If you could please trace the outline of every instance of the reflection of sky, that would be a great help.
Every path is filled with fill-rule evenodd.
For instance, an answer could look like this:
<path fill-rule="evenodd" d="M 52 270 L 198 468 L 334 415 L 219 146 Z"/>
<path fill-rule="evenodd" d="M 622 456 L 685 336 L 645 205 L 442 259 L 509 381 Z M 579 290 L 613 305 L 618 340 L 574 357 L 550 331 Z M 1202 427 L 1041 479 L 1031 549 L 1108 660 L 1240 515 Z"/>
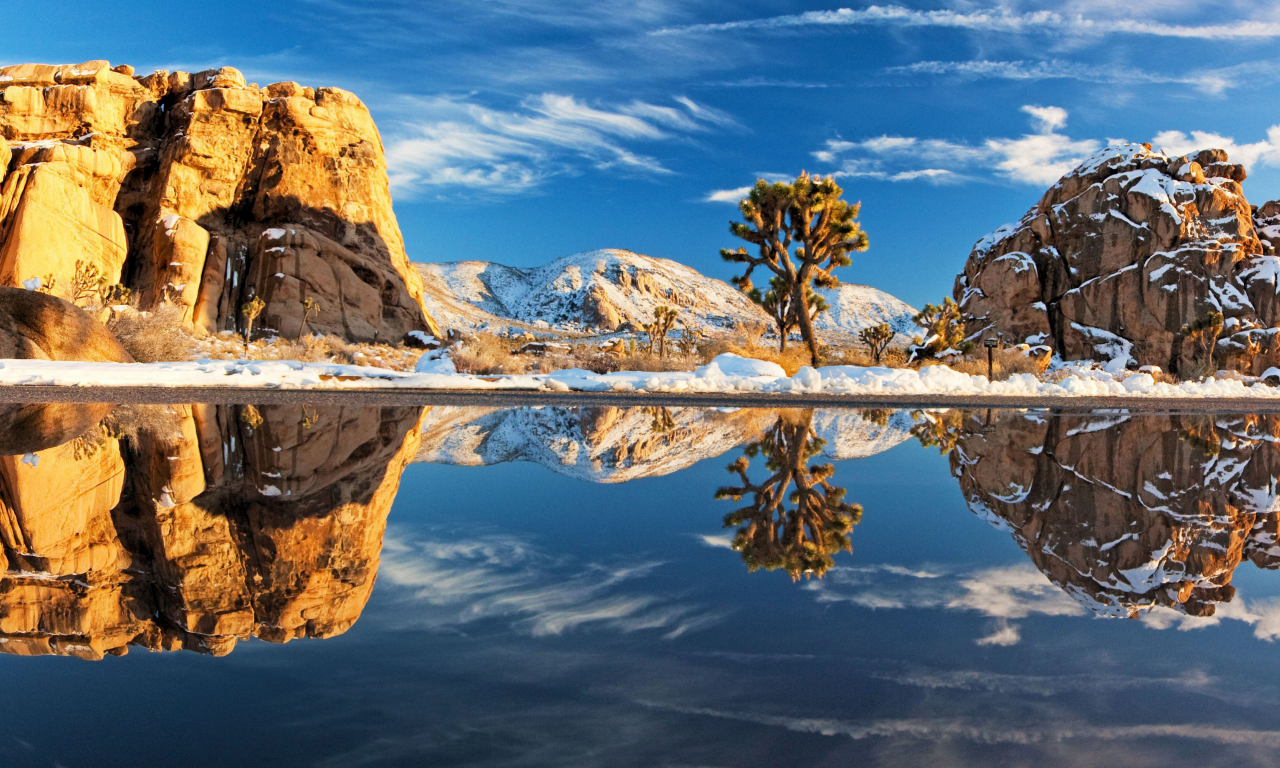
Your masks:
<path fill-rule="evenodd" d="M 1270 765 L 1280 743 L 1277 645 L 1258 639 L 1270 631 L 1269 595 L 1242 587 L 1237 606 L 1221 606 L 1218 624 L 1188 632 L 1186 620 L 1100 620 L 1045 580 L 1008 536 L 967 511 L 944 459 L 910 441 L 876 457 L 838 463 L 835 480 L 866 510 L 853 535 L 854 554 L 841 554 L 825 580 L 794 583 L 783 573 L 747 573 L 737 554 L 725 548 L 720 519 L 734 505 L 711 498 L 736 451 L 672 475 L 619 485 L 587 484 L 523 462 L 485 467 L 409 466 L 392 512 L 377 588 L 361 620 L 342 637 L 278 647 L 246 642 L 226 658 L 140 652 L 94 664 L 65 659 L 0 657 L 7 695 L 0 741 L 8 765 L 287 765 L 682 766 L 899 765 Z"/>

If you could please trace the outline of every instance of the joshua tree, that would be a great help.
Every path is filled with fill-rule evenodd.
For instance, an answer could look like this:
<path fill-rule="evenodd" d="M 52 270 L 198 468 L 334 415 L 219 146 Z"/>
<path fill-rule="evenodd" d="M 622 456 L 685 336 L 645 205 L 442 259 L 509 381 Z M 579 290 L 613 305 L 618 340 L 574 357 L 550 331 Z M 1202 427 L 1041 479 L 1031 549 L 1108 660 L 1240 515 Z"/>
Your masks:
<path fill-rule="evenodd" d="M 644 327 L 649 336 L 649 350 L 652 354 L 656 342 L 659 357 L 665 357 L 665 352 L 667 337 L 678 317 L 677 311 L 664 305 L 656 308 L 654 321 Z"/>
<path fill-rule="evenodd" d="M 1224 324 L 1224 317 L 1221 312 L 1211 311 L 1183 326 L 1180 330 L 1181 336 L 1191 342 L 1199 351 L 1203 357 L 1206 374 L 1213 371 L 1213 359 L 1214 349 Z"/>
<path fill-rule="evenodd" d="M 814 435 L 811 427 L 813 415 L 811 411 L 784 412 L 759 441 L 746 445 L 743 456 L 727 468 L 741 479 L 741 485 L 718 489 L 715 498 L 738 501 L 749 495 L 751 504 L 725 516 L 724 527 L 739 526 L 731 546 L 740 554 L 750 571 L 785 569 L 795 581 L 802 576 L 823 576 L 833 563 L 833 553 L 840 551 L 851 551 L 850 532 L 861 518 L 862 506 L 844 502 L 846 490 L 829 484 L 835 468 L 831 464 L 813 465 L 807 463 L 821 451 L 824 441 Z M 753 482 L 748 473 L 752 459 L 761 454 L 765 456 L 765 468 L 771 474 L 759 482 Z"/>
<path fill-rule="evenodd" d="M 950 348 L 962 353 L 972 348 L 972 342 L 965 340 L 965 323 L 956 303 L 948 296 L 941 305 L 926 304 L 923 310 L 914 317 L 914 322 L 927 330 L 928 336 L 923 339 L 916 337 L 911 348 L 911 358 L 914 360 L 926 357 L 935 357 Z"/>
<path fill-rule="evenodd" d="M 244 335 L 244 346 L 246 358 L 248 356 L 249 344 L 253 324 L 256 319 L 261 313 L 265 307 L 265 303 L 259 296 L 255 296 L 249 301 L 244 303 L 241 308 L 241 312 L 246 321 L 246 325 Z"/>
<path fill-rule="evenodd" d="M 859 335 L 860 340 L 868 346 L 875 363 L 879 365 L 883 353 L 893 338 L 894 333 L 888 322 L 862 329 Z"/>
<path fill-rule="evenodd" d="M 789 295 L 796 324 L 808 346 L 813 364 L 819 364 L 819 350 L 809 305 L 812 286 L 834 288 L 840 283 L 831 270 L 851 264 L 849 253 L 868 249 L 868 239 L 857 220 L 861 205 L 842 200 L 843 191 L 832 178 L 812 177 L 805 171 L 792 183 L 758 181 L 748 196 L 738 204 L 745 222 L 730 222 L 730 233 L 757 247 L 758 253 L 754 256 L 744 248 L 720 250 L 722 257 L 728 261 L 747 265 L 745 273 L 733 281 L 744 293 L 752 294 L 751 273 L 758 267 L 766 268 L 780 281 L 772 290 L 777 296 Z"/>
<path fill-rule="evenodd" d="M 310 315 L 314 312 L 319 310 L 320 304 L 314 299 L 308 296 L 302 303 L 304 310 L 298 336 L 300 340 L 304 334 L 307 322 Z"/>
<path fill-rule="evenodd" d="M 73 304 L 82 307 L 100 297 L 100 293 L 106 283 L 106 279 L 93 263 L 82 260 L 76 260 L 74 273 L 67 292 L 68 298 Z"/>
<path fill-rule="evenodd" d="M 763 308 L 770 316 L 778 329 L 779 337 L 779 352 L 785 352 L 788 339 L 791 332 L 799 327 L 799 321 L 795 311 L 794 294 L 786 290 L 785 281 L 774 276 L 770 281 L 771 289 L 763 294 L 757 289 L 753 288 L 748 294 L 749 298 Z M 820 295 L 808 288 L 807 293 L 810 319 L 816 319 L 817 315 L 828 308 L 827 302 Z"/>
<path fill-rule="evenodd" d="M 51 273 L 41 278 L 35 278 L 38 284 L 35 288 L 36 291 L 50 295 L 54 295 L 57 280 Z"/>

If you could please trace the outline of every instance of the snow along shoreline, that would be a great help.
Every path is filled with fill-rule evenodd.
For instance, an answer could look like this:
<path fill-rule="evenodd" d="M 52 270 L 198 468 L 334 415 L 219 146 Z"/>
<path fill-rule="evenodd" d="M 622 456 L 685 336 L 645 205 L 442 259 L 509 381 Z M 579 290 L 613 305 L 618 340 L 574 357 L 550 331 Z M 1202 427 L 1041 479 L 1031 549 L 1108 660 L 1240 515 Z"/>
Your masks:
<path fill-rule="evenodd" d="M 1280 400 L 1280 389 L 1250 378 L 1218 379 L 1170 384 L 1157 382 L 1148 373 L 1107 372 L 1090 363 L 1067 366 L 1057 382 L 1044 382 L 1027 373 L 1000 382 L 962 373 L 940 365 L 917 370 L 880 367 L 835 366 L 816 369 L 805 367 L 789 378 L 777 364 L 725 354 L 692 372 L 622 372 L 599 374 L 577 368 L 542 374 L 499 376 L 477 376 L 454 373 L 448 359 L 422 361 L 417 372 L 407 373 L 362 366 L 281 361 L 214 360 L 137 364 L 11 360 L 0 360 L 0 386 L 110 387 L 115 388 L 221 388 L 291 390 L 390 390 L 596 392 L 674 394 L 703 393 L 881 396 L 906 395 L 961 396 L 996 396 L 1026 398 L 1084 398 L 1235 399 Z"/>

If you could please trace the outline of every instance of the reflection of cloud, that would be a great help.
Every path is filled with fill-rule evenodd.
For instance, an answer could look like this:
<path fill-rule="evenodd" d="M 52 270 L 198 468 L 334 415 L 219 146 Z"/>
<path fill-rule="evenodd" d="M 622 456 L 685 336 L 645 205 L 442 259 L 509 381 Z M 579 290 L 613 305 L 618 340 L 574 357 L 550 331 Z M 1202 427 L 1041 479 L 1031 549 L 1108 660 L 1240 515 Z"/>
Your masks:
<path fill-rule="evenodd" d="M 1218 680 L 1200 671 L 1190 671 L 1182 675 L 1165 678 L 1133 676 L 1114 673 L 1079 675 L 1025 675 L 996 673 L 980 670 L 944 670 L 913 667 L 904 670 L 871 672 L 872 677 L 907 686 L 931 689 L 948 689 L 1050 697 L 1071 692 L 1096 692 L 1153 687 L 1157 686 L 1194 691 L 1207 694 L 1213 693 L 1219 684 Z M 1227 690 L 1228 697 L 1235 694 Z"/>
<path fill-rule="evenodd" d="M 663 630 L 667 640 L 718 622 L 719 616 L 698 613 L 696 606 L 672 602 L 667 598 L 636 591 L 632 586 L 658 568 L 660 563 L 642 563 L 618 567 L 579 564 L 551 557 L 514 537 L 496 535 L 446 541 L 407 541 L 389 536 L 384 548 L 379 578 L 405 591 L 407 598 L 422 607 L 412 618 L 434 627 L 454 627 L 489 619 L 508 620 L 513 628 L 534 636 L 558 635 L 587 627 L 599 627 L 626 633 L 644 630 Z"/>
<path fill-rule="evenodd" d="M 733 537 L 728 535 L 715 535 L 695 534 L 694 537 L 706 546 L 718 548 L 732 549 L 732 543 Z"/>
<path fill-rule="evenodd" d="M 1163 606 L 1155 606 L 1141 617 L 1142 624 L 1153 629 L 1175 628 L 1181 631 L 1200 629 L 1220 624 L 1225 619 L 1239 621 L 1252 626 L 1255 638 L 1271 642 L 1280 639 L 1280 599 L 1273 598 L 1248 602 L 1238 595 L 1233 600 L 1216 604 L 1214 616 L 1190 616 Z"/>
<path fill-rule="evenodd" d="M 636 703 L 656 709 L 683 714 L 709 717 L 783 728 L 790 731 L 844 737 L 857 740 L 879 737 L 940 741 L 960 740 L 988 744 L 1013 744 L 1022 745 L 1080 739 L 1114 741 L 1142 738 L 1165 738 L 1174 737 L 1219 744 L 1270 747 L 1280 746 L 1280 731 L 1219 727 L 1197 723 L 1165 724 L 1148 724 L 1133 726 L 1097 726 L 1082 722 L 1071 722 L 1064 717 L 1061 721 L 1040 721 L 1023 725 L 1011 725 L 1004 721 L 958 717 L 882 719 L 860 721 L 831 718 L 807 718 L 677 705 L 643 700 Z"/>
<path fill-rule="evenodd" d="M 872 609 L 938 609 L 974 612 L 997 620 L 994 632 L 975 641 L 981 645 L 1009 646 L 1020 641 L 1019 629 L 1010 621 L 1035 615 L 1052 616 L 1081 615 L 1085 610 L 1029 564 L 975 570 L 965 573 L 949 573 L 946 569 L 934 566 L 914 569 L 896 565 L 875 565 L 832 569 L 825 580 L 812 582 L 804 587 L 814 592 L 818 602 L 845 602 Z"/>

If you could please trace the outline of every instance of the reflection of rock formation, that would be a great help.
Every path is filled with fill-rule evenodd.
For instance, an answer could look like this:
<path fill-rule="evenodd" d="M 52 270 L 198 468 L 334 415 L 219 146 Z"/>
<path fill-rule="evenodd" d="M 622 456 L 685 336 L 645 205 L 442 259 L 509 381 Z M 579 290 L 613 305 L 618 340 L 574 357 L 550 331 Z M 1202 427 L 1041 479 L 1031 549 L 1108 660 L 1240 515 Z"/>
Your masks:
<path fill-rule="evenodd" d="M 727 411 L 697 408 L 605 407 L 550 407 L 502 409 L 496 408 L 433 408 L 424 421 L 422 446 L 415 461 L 460 465 L 487 465 L 512 461 L 530 461 L 583 480 L 612 483 L 670 474 L 759 438 L 777 416 L 773 411 L 750 409 Z M 822 457 L 839 460 L 866 457 L 891 448 L 909 437 L 911 418 L 908 412 L 871 412 L 830 410 L 815 412 L 814 431 L 826 441 Z"/>
<path fill-rule="evenodd" d="M 951 465 L 971 510 L 1008 531 L 1048 578 L 1101 615 L 1132 617 L 1158 604 L 1192 615 L 1213 615 L 1216 603 L 1230 600 L 1235 592 L 1230 583 L 1235 568 L 1246 558 L 1263 568 L 1280 567 L 1280 547 L 1276 547 L 1276 479 L 1280 472 L 1280 456 L 1275 441 L 1280 432 L 1280 420 L 1273 416 L 1219 416 L 1140 415 L 1119 411 L 1079 415 L 1005 411 L 931 414 L 929 427 L 917 430 L 922 441 L 949 450 Z"/>
<path fill-rule="evenodd" d="M 420 413 L 412 408 L 192 406 L 179 408 L 180 440 L 163 440 L 145 432 L 128 443 L 98 432 L 56 446 L 0 459 L 0 537 L 9 572 L 0 583 L 0 650 L 25 654 L 54 653 L 92 658 L 123 653 L 131 643 L 155 650 L 185 648 L 220 654 L 230 651 L 238 639 L 255 636 L 274 642 L 339 634 L 355 623 L 372 589 L 386 520 L 403 469 L 417 448 Z"/>
<path fill-rule="evenodd" d="M 740 553 L 750 571 L 784 569 L 796 580 L 802 575 L 822 577 L 833 563 L 833 553 L 840 551 L 851 551 L 850 530 L 861 518 L 862 506 L 843 502 L 846 490 L 828 483 L 834 472 L 833 464 L 810 464 L 810 459 L 818 458 L 825 442 L 814 433 L 812 411 L 785 411 L 777 414 L 775 423 L 758 440 L 747 445 L 741 457 L 727 469 L 740 479 L 742 485 L 718 489 L 715 498 L 739 501 L 750 496 L 750 504 L 725 516 L 724 527 L 739 526 L 731 546 Z M 763 454 L 766 475 L 758 481 L 751 480 L 751 460 Z"/>

